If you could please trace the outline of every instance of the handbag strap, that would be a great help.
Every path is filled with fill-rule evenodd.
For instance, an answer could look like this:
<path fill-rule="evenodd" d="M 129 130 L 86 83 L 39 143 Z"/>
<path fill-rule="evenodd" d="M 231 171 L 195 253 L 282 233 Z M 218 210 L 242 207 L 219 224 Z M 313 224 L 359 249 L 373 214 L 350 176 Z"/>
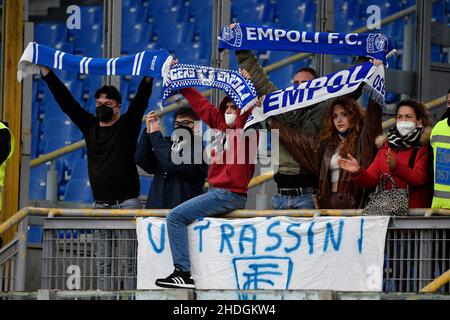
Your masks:
<path fill-rule="evenodd" d="M 396 183 L 394 178 L 389 174 L 387 173 L 383 173 L 380 177 L 379 183 L 378 186 L 380 189 L 380 191 L 385 191 L 386 189 L 386 180 L 390 180 L 392 187 L 392 189 L 397 189 Z"/>

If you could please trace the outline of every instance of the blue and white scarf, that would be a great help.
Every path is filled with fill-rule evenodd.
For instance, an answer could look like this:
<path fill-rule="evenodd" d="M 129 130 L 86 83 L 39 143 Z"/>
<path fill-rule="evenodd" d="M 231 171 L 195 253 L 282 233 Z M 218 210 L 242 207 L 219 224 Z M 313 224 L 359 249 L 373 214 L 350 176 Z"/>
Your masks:
<path fill-rule="evenodd" d="M 177 64 L 170 69 L 167 84 L 163 86 L 163 102 L 176 90 L 189 87 L 203 87 L 214 88 L 222 90 L 231 98 L 239 109 L 244 112 L 257 101 L 257 94 L 252 82 L 246 79 L 237 71 L 203 66 L 184 64 Z"/>
<path fill-rule="evenodd" d="M 346 34 L 340 33 L 312 32 L 278 29 L 280 28 L 267 27 L 250 24 L 237 23 L 233 29 L 228 26 L 224 27 L 219 38 L 219 49 L 240 50 L 269 50 L 292 51 L 305 52 L 319 54 L 329 54 L 344 55 L 363 56 L 381 60 L 386 64 L 386 58 L 396 52 L 392 44 L 384 34 L 360 34 L 352 33 Z"/>
<path fill-rule="evenodd" d="M 361 84 L 364 84 L 363 91 L 367 92 L 370 98 L 385 108 L 384 94 L 385 96 L 385 86 L 384 69 L 383 65 L 375 66 L 371 62 L 367 62 L 360 65 L 347 69 L 319 78 L 280 90 L 271 93 L 265 96 L 261 107 L 254 108 L 246 123 L 245 128 L 265 120 L 271 116 L 277 115 L 317 104 L 326 100 L 349 94 L 358 89 Z"/>
<path fill-rule="evenodd" d="M 42 65 L 51 68 L 84 74 L 103 75 L 119 75 L 148 76 L 156 78 L 166 78 L 169 70 L 172 59 L 167 50 L 163 49 L 157 50 L 149 50 L 143 51 L 134 55 L 108 59 L 100 58 L 83 57 L 70 54 L 42 45 L 32 42 L 27 47 L 23 54 L 19 63 L 19 68 L 17 76 L 19 81 L 28 75 L 35 74 L 39 74 L 39 69 L 36 65 Z"/>

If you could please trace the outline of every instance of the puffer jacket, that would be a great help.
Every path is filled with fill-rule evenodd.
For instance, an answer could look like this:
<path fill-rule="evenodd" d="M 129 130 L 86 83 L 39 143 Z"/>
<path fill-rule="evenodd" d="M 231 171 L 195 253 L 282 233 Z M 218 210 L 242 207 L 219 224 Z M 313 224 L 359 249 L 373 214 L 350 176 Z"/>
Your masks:
<path fill-rule="evenodd" d="M 429 152 L 428 145 L 432 127 L 425 127 L 422 132 L 421 138 L 417 147 L 418 148 L 414 163 L 412 168 L 408 167 L 414 147 L 406 149 L 395 149 L 389 146 L 386 135 L 381 135 L 376 139 L 376 143 L 379 149 L 375 159 L 369 166 L 362 166 L 359 172 L 352 174 L 353 181 L 359 186 L 367 188 L 371 188 L 377 185 L 382 174 L 390 174 L 394 179 L 397 188 L 409 188 L 409 208 L 429 208 L 431 204 L 433 190 L 429 182 L 428 166 Z M 390 148 L 391 153 L 395 160 L 395 167 L 391 170 L 387 163 L 387 153 Z M 391 182 L 388 180 L 386 184 L 386 189 L 392 189 Z"/>
<path fill-rule="evenodd" d="M 318 197 L 319 209 L 354 209 L 363 207 L 367 201 L 367 197 L 371 190 L 364 190 L 354 183 L 350 174 L 342 169 L 339 170 L 339 177 L 337 195 L 337 207 L 331 208 L 331 184 L 329 176 L 329 168 L 331 159 L 336 150 L 334 150 L 327 146 L 323 146 L 323 152 L 321 151 L 319 139 L 319 134 L 302 134 L 297 130 L 291 128 L 283 124 L 274 118 L 271 125 L 273 129 L 279 129 L 280 142 L 285 144 L 294 157 L 300 164 L 304 168 L 319 177 Z M 376 101 L 369 100 L 363 127 L 359 138 L 354 156 L 363 167 L 368 167 L 375 157 L 376 152 L 375 141 L 376 137 L 382 133 L 382 109 Z"/>

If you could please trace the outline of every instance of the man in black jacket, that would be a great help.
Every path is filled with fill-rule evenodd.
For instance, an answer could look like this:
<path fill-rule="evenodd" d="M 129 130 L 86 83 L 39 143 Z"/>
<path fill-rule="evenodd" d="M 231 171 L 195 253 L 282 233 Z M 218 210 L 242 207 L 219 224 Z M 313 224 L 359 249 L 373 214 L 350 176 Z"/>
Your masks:
<path fill-rule="evenodd" d="M 148 114 L 146 121 L 147 128 L 143 130 L 138 143 L 135 160 L 139 167 L 150 174 L 155 174 L 146 204 L 146 209 L 171 209 L 186 201 L 203 193 L 203 187 L 208 169 L 202 158 L 202 136 L 197 134 L 200 124 L 198 116 L 189 108 L 181 108 L 176 112 L 174 126 L 175 130 L 174 141 L 169 137 L 163 137 L 157 121 L 158 117 L 154 111 Z M 187 152 L 184 156 L 182 152 Z"/>
<path fill-rule="evenodd" d="M 99 209 L 141 209 L 141 204 L 138 198 L 140 189 L 139 178 L 134 158 L 143 116 L 148 105 L 152 90 L 153 78 L 144 77 L 134 98 L 130 103 L 127 112 L 121 115 L 122 96 L 115 86 L 104 86 L 95 92 L 96 104 L 96 115 L 91 114 L 82 108 L 67 88 L 49 68 L 40 65 L 42 76 L 59 106 L 82 132 L 86 142 L 89 178 L 95 201 L 93 207 Z M 98 288 L 103 290 L 118 289 L 134 289 L 135 270 L 133 264 L 135 250 L 132 240 L 134 231 L 108 230 L 95 230 L 94 235 L 94 246 L 99 283 Z M 114 254 L 123 257 L 114 266 L 114 270 L 111 262 Z M 112 279 L 118 273 L 122 278 Z"/>

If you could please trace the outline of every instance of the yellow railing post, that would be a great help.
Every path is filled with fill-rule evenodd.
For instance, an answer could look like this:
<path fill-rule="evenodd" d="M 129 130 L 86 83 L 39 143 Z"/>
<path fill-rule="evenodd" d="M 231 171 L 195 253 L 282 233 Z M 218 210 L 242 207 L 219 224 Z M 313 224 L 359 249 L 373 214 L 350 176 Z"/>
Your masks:
<path fill-rule="evenodd" d="M 2 103 L 4 108 L 2 118 L 9 123 L 9 127 L 16 142 L 14 153 L 7 163 L 4 184 L 4 196 L 3 207 L 0 218 L 0 222 L 4 221 L 17 212 L 19 207 L 19 191 L 21 151 L 21 95 L 22 87 L 20 82 L 13 80 L 17 77 L 18 63 L 23 51 L 23 0 L 3 1 L 4 20 L 3 21 L 3 38 L 4 42 L 3 49 L 3 99 Z M 14 229 L 3 238 L 6 242 L 12 240 Z"/>

